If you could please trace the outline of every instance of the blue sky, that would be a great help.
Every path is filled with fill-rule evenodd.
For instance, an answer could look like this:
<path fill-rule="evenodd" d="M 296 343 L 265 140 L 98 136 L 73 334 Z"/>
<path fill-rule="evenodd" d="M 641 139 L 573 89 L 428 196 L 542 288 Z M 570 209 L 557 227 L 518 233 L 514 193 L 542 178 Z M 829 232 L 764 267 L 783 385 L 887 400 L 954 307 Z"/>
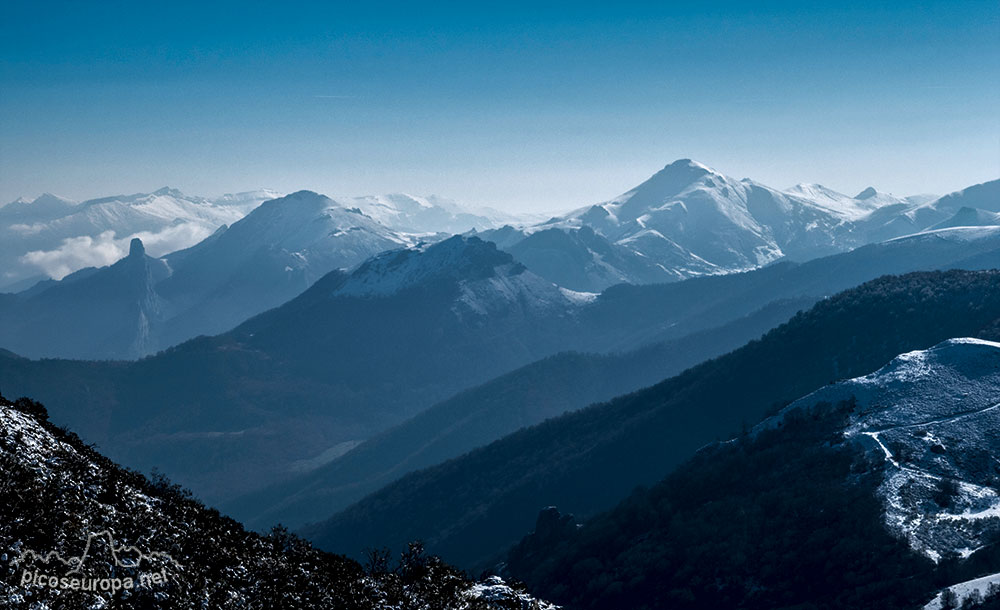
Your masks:
<path fill-rule="evenodd" d="M 335 3 L 145 3 L 7 2 L 0 4 L 0 202 L 48 191 L 77 199 L 113 193 L 148 191 L 166 185 L 205 195 L 263 187 L 288 191 L 307 188 L 335 195 L 402 191 L 447 196 L 466 202 L 519 210 L 555 210 L 604 200 L 628 189 L 675 158 L 692 157 L 735 177 L 750 177 L 775 187 L 815 181 L 852 194 L 871 184 L 896 194 L 943 193 L 1000 176 L 1000 2 L 809 2 L 559 3 L 368 3 L 364 9 Z"/>

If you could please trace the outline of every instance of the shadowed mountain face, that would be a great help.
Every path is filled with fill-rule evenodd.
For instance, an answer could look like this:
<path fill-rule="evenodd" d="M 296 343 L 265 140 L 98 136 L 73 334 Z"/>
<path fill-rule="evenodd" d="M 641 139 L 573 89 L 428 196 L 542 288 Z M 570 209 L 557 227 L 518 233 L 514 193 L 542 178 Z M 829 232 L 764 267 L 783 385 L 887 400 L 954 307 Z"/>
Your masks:
<path fill-rule="evenodd" d="M 487 210 L 473 215 L 446 200 L 398 195 L 335 200 L 304 190 L 279 199 L 265 190 L 214 199 L 190 198 L 170 188 L 150 194 L 100 199 L 77 204 L 49 196 L 0 208 L 0 233 L 10 233 L 0 249 L 50 274 L 75 281 L 98 270 L 84 265 L 111 261 L 128 240 L 121 235 L 138 234 L 155 256 L 205 236 L 197 245 L 164 256 L 168 273 L 151 286 L 160 307 L 145 312 L 141 325 L 123 315 L 119 327 L 107 327 L 99 316 L 91 326 L 105 330 L 106 340 L 81 342 L 69 337 L 51 342 L 29 341 L 44 325 L 59 326 L 60 307 L 73 309 L 73 303 L 55 298 L 64 305 L 22 306 L 49 315 L 10 315 L 0 321 L 0 336 L 7 338 L 6 347 L 29 357 L 130 358 L 145 356 L 193 337 L 224 332 L 257 314 L 292 299 L 325 274 L 336 269 L 350 269 L 377 253 L 446 237 L 434 231 L 495 226 L 502 215 Z M 619 198 L 526 228 L 487 229 L 483 234 L 542 278 L 572 290 L 599 291 L 616 284 L 670 282 L 694 276 L 723 274 L 755 268 L 781 258 L 805 260 L 928 228 L 991 223 L 998 205 L 996 183 L 985 183 L 933 201 L 897 198 L 869 189 L 852 198 L 817 185 L 800 185 L 784 193 L 747 180 L 736 181 L 693 161 L 681 159 Z M 21 270 L 0 281 L 16 283 L 20 296 L 3 298 L 8 303 L 37 296 L 57 284 L 49 279 L 30 287 Z M 69 317 L 90 325 L 90 319 L 73 314 Z"/>
<path fill-rule="evenodd" d="M 36 293 L 31 292 L 13 297 L 6 306 L 0 305 L 3 317 L 0 327 L 0 344 L 27 355 L 33 356 L 58 353 L 69 357 L 84 358 L 97 354 L 110 358 L 134 358 L 146 353 L 155 343 L 155 326 L 169 310 L 170 305 L 158 295 L 155 289 L 156 283 L 169 275 L 169 267 L 164 261 L 147 256 L 141 240 L 133 238 L 128 256 L 111 266 L 97 270 L 76 273 Z"/>
<path fill-rule="evenodd" d="M 813 388 L 835 379 L 869 372 L 903 351 L 925 348 L 949 337 L 976 335 L 1000 316 L 1000 280 L 995 272 L 950 272 L 915 274 L 878 280 L 825 300 L 809 311 L 731 354 L 703 364 L 651 388 L 526 429 L 464 456 L 403 478 L 330 519 L 305 530 L 317 544 L 358 552 L 373 541 L 394 546 L 414 537 L 463 565 L 475 567 L 495 558 L 528 530 L 539 508 L 551 504 L 584 517 L 610 507 L 635 486 L 656 481 L 705 443 L 726 437 Z M 411 517 L 402 523 L 390 516 L 401 506 L 411 507 Z"/>
<path fill-rule="evenodd" d="M 0 366 L 0 388 L 46 399 L 57 418 L 132 467 L 159 466 L 207 498 L 220 502 L 325 464 L 350 447 L 453 395 L 547 356 L 569 350 L 595 353 L 630 350 L 722 327 L 782 299 L 806 303 L 885 273 L 965 264 L 972 255 L 981 267 L 996 266 L 999 244 L 989 229 L 947 231 L 874 246 L 797 266 L 788 262 L 752 272 L 653 286 L 618 286 L 599 296 L 574 293 L 545 282 L 493 246 L 474 238 L 454 238 L 420 250 L 391 252 L 371 260 L 352 273 L 332 272 L 295 300 L 218 337 L 198 339 L 138 363 L 33 362 L 6 357 Z M 608 388 L 627 393 L 704 359 L 740 345 L 724 338 L 686 350 L 689 360 L 666 353 L 635 368 L 645 374 L 614 374 L 616 364 L 596 376 L 609 383 L 582 383 L 565 408 L 578 408 L 613 395 Z M 525 403 L 528 420 L 510 419 L 483 434 L 478 433 L 436 455 L 445 459 L 556 412 L 534 402 L 528 387 L 520 387 L 512 401 Z M 749 325 L 729 338 L 750 339 L 783 319 L 773 314 L 765 325 Z M 359 485 L 338 501 L 351 502 L 370 489 Z M 358 480 L 387 482 L 376 468 Z M 393 469 L 393 479 L 409 470 Z M 248 507 L 247 516 L 263 509 Z"/>
<path fill-rule="evenodd" d="M 808 606 L 819 608 L 868 607 L 918 607 L 934 597 L 932 608 L 942 607 L 936 590 L 961 583 L 955 590 L 971 593 L 971 579 L 985 596 L 989 583 L 1000 580 L 1000 555 L 993 542 L 1000 525 L 999 477 L 992 457 L 1000 448 L 1000 343 L 954 338 L 927 350 L 904 353 L 874 373 L 825 387 L 799 400 L 734 441 L 710 446 L 650 490 L 639 490 L 609 512 L 595 517 L 579 529 L 553 509 L 542 512 L 533 532 L 510 552 L 509 571 L 558 602 L 576 608 L 617 608 L 650 605 L 678 608 L 764 608 Z"/>
<path fill-rule="evenodd" d="M 521 428 L 653 384 L 692 365 L 735 348 L 758 336 L 815 302 L 811 298 L 777 301 L 761 310 L 723 326 L 620 354 L 562 353 L 521 368 L 433 406 L 405 422 L 358 445 L 342 447 L 343 456 L 330 456 L 330 462 L 304 474 L 297 472 L 284 481 L 224 505 L 225 510 L 252 528 L 265 529 L 278 522 L 292 528 L 325 518 L 412 471 L 429 467 L 491 442 Z M 301 463 L 300 470 L 308 470 L 309 463 Z"/>
<path fill-rule="evenodd" d="M 124 462 L 145 469 L 158 465 L 211 498 L 249 489 L 285 476 L 292 462 L 312 458 L 341 443 L 367 437 L 459 391 L 559 350 L 580 322 L 574 314 L 588 300 L 539 279 L 487 242 L 457 237 L 419 251 L 389 252 L 349 274 L 338 272 L 326 276 L 300 297 L 219 337 L 198 339 L 136 363 L 35 362 L 7 357 L 0 366 L 4 390 L 48 398 L 56 418 L 74 426 Z"/>
<path fill-rule="evenodd" d="M 301 191 L 285 197 L 266 202 L 247 216 L 212 239 L 166 257 L 173 270 L 172 275 L 157 286 L 158 292 L 180 310 L 162 325 L 160 345 L 166 347 L 200 334 L 216 334 L 230 329 L 251 316 L 289 301 L 331 270 L 352 268 L 375 254 L 413 244 L 410 240 L 395 233 L 354 209 L 347 209 L 326 197 L 309 191 Z"/>
<path fill-rule="evenodd" d="M 27 357 L 64 357 L 86 359 L 136 359 L 196 336 L 221 333 L 259 313 L 289 301 L 331 270 L 353 267 L 375 254 L 413 244 L 408 238 L 398 235 L 356 210 L 347 209 L 321 195 L 305 191 L 265 202 L 229 227 L 223 226 L 200 244 L 147 263 L 156 269 L 145 277 L 125 277 L 119 272 L 88 268 L 69 275 L 60 282 L 47 281 L 9 299 L 14 304 L 0 322 L 0 344 Z M 132 256 L 107 269 L 119 267 Z M 131 310 L 142 311 L 140 319 Z"/>

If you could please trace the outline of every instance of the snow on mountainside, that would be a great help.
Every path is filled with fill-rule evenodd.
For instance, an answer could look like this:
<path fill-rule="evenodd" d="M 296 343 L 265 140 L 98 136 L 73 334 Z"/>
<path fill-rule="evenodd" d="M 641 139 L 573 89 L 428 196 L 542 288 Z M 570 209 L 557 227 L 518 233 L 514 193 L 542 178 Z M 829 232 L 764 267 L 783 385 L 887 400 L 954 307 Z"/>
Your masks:
<path fill-rule="evenodd" d="M 597 295 L 572 291 L 558 286 L 528 271 L 508 254 L 496 249 L 495 245 L 475 237 L 455 236 L 434 245 L 385 253 L 364 263 L 334 292 L 335 296 L 386 296 L 399 293 L 409 288 L 441 282 L 459 281 L 459 296 L 452 310 L 458 315 L 470 314 L 483 316 L 511 305 L 518 305 L 534 310 L 570 311 L 577 307 L 591 302 Z"/>
<path fill-rule="evenodd" d="M 263 201 L 277 195 L 270 191 L 257 191 L 224 196 L 216 200 L 188 196 L 175 189 L 165 187 L 152 193 L 100 198 L 76 204 L 46 194 L 27 205 L 24 201 L 10 203 L 0 209 L 0 288 L 39 274 L 58 279 L 84 267 L 99 267 L 109 265 L 126 254 L 132 238 L 141 238 L 152 256 L 156 257 L 196 244 L 213 233 L 219 226 L 237 221 Z"/>
<path fill-rule="evenodd" d="M 599 290 L 618 282 L 642 283 L 672 281 L 701 275 L 728 273 L 762 266 L 782 258 L 803 261 L 922 231 L 953 216 L 962 205 L 1000 211 L 1000 196 L 994 183 L 981 184 L 940 199 L 927 196 L 901 198 L 869 187 L 852 197 L 817 184 L 800 184 L 782 192 L 749 179 L 736 180 L 693 160 L 683 159 L 666 166 L 642 184 L 612 200 L 579 209 L 537 225 L 486 232 L 483 237 L 495 240 L 538 274 L 576 290 Z M 582 240 L 579 231 L 592 230 L 594 235 Z M 564 232 L 570 239 L 558 239 L 552 231 Z"/>
<path fill-rule="evenodd" d="M 995 226 L 1000 226 L 1000 213 L 969 207 L 962 207 L 950 218 L 935 225 L 930 229 L 940 229 L 954 227 Z"/>
<path fill-rule="evenodd" d="M 327 197 L 308 191 L 301 191 L 262 204 L 242 219 L 188 250 L 166 256 L 174 274 L 157 286 L 157 291 L 181 311 L 165 324 L 161 339 L 163 348 L 199 334 L 215 334 L 229 329 L 251 316 L 290 300 L 327 273 L 340 268 L 350 268 L 381 252 L 414 245 L 410 236 L 392 231 L 355 209 L 348 209 Z"/>
<path fill-rule="evenodd" d="M 212 244 L 216 256 L 228 256 L 217 250 L 224 248 L 245 252 L 254 250 L 262 246 L 299 253 L 308 258 L 336 260 L 336 266 L 350 266 L 385 248 L 406 246 L 411 242 L 356 210 L 345 208 L 329 198 L 310 191 L 300 191 L 287 196 L 266 202 L 244 218 L 231 226 Z"/>
<path fill-rule="evenodd" d="M 930 349 L 905 353 L 874 373 L 828 386 L 793 403 L 780 414 L 760 424 L 757 429 L 778 427 L 789 412 L 823 402 L 836 403 L 854 398 L 857 405 L 843 434 L 886 462 L 885 477 L 877 492 L 883 505 L 886 526 L 915 550 L 936 562 L 947 556 L 969 557 L 1000 533 L 1000 478 L 996 456 L 1000 453 L 1000 344 L 966 337 L 946 341 Z"/>
<path fill-rule="evenodd" d="M 810 201 L 846 218 L 853 219 L 861 218 L 884 203 L 893 204 L 903 202 L 893 197 L 888 202 L 885 196 L 876 197 L 874 189 L 867 189 L 856 197 L 851 197 L 818 184 L 799 184 L 786 190 L 786 194 Z"/>
<path fill-rule="evenodd" d="M 165 187 L 152 193 L 106 197 L 79 203 L 48 194 L 31 201 L 20 199 L 0 207 L 0 289 L 21 290 L 38 280 L 50 277 L 57 279 L 84 267 L 98 267 L 110 264 L 125 254 L 131 238 L 140 237 L 152 255 L 157 257 L 195 245 L 220 228 L 237 222 L 265 201 L 281 198 L 283 194 L 267 189 L 227 194 L 214 198 L 188 196 L 175 189 Z M 420 197 L 402 194 L 338 198 L 332 207 L 359 211 L 390 231 L 415 234 L 450 234 L 494 228 L 507 223 L 524 222 L 523 218 L 487 208 L 466 208 L 450 200 L 436 196 Z"/>
<path fill-rule="evenodd" d="M 344 206 L 357 208 L 380 223 L 393 230 L 414 233 L 463 233 L 473 230 L 482 230 L 496 228 L 507 223 L 518 222 L 518 217 L 488 208 L 478 209 L 467 209 L 448 199 L 436 196 L 420 197 L 401 193 L 384 195 L 359 197 L 343 200 Z"/>
<path fill-rule="evenodd" d="M 692 261 L 705 261 L 723 271 L 750 268 L 766 264 L 784 256 L 824 248 L 828 251 L 836 249 L 843 222 L 858 211 L 845 205 L 831 205 L 828 200 L 820 203 L 783 193 L 747 179 L 735 180 L 699 163 L 684 159 L 671 164 L 634 189 L 610 201 L 576 212 L 560 221 L 571 224 L 587 224 L 618 244 L 626 244 L 645 234 L 679 245 L 692 256 Z M 704 264 L 699 263 L 690 269 L 690 275 L 705 272 Z"/>
<path fill-rule="evenodd" d="M 522 608 L 557 610 L 556 606 L 537 599 L 495 577 L 476 583 L 436 558 L 417 553 L 393 570 L 367 569 L 346 558 L 315 551 L 308 542 L 277 528 L 268 537 L 247 532 L 240 524 L 201 504 L 165 480 L 149 481 L 139 473 L 122 469 L 72 434 L 49 423 L 43 406 L 24 399 L 12 404 L 0 397 L 0 462 L 4 479 L 0 489 L 0 606 L 7 608 L 247 608 L 251 607 L 319 609 L 332 608 L 378 609 L 410 607 L 473 610 Z"/>

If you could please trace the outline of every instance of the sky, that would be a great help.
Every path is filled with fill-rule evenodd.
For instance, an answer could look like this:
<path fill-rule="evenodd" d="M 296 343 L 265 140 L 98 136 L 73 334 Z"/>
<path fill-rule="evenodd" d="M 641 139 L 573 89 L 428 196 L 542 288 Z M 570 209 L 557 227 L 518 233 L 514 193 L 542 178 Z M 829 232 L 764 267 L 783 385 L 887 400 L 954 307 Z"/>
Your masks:
<path fill-rule="evenodd" d="M 852 195 L 870 185 L 895 194 L 944 193 L 1000 177 L 1000 1 L 784 2 L 365 3 L 364 8 L 336 2 L 65 2 L 6 0 L 0 4 L 0 202 L 51 192 L 74 199 L 154 190 L 166 185 L 204 196 L 261 188 L 290 192 L 305 188 L 336 196 L 399 192 L 437 195 L 512 211 L 555 211 L 603 201 L 629 189 L 677 158 L 693 158 L 735 178 L 748 177 L 777 188 L 813 181 Z"/>

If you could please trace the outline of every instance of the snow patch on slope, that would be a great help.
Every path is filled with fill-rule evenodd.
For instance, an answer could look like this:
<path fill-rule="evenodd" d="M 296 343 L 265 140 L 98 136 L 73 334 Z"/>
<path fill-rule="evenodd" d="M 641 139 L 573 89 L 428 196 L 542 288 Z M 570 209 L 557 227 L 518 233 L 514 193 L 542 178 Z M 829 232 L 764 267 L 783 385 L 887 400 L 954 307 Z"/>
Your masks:
<path fill-rule="evenodd" d="M 828 386 L 793 403 L 777 416 L 760 424 L 761 429 L 778 426 L 786 413 L 825 401 L 833 404 L 854 398 L 857 405 L 843 434 L 885 459 L 885 475 L 877 493 L 883 504 L 885 524 L 896 535 L 906 540 L 911 548 L 936 562 L 949 555 L 969 556 L 1000 531 L 1000 462 L 994 456 L 1000 454 L 1000 343 L 971 338 L 955 338 L 928 349 L 904 353 L 874 373 Z"/>
<path fill-rule="evenodd" d="M 946 589 L 955 594 L 958 607 L 961 607 L 965 600 L 978 595 L 981 599 L 986 598 L 989 593 L 995 589 L 1000 591 L 1000 573 L 998 573 L 959 583 L 951 586 Z M 943 595 L 944 591 L 937 594 L 934 598 L 923 607 L 923 610 L 942 610 L 943 606 Z"/>

